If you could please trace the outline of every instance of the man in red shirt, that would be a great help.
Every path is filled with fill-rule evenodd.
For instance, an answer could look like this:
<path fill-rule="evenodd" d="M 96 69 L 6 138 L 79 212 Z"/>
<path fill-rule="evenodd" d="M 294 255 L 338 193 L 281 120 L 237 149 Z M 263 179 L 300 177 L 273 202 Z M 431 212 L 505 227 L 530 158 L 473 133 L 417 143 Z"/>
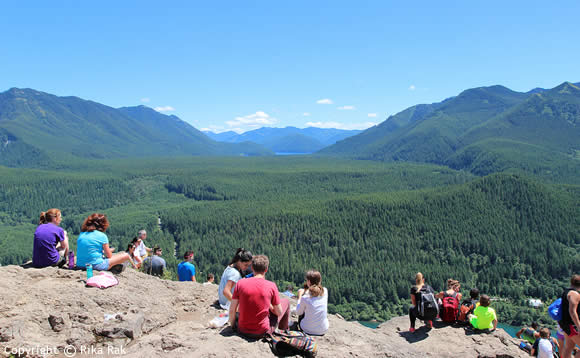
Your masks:
<path fill-rule="evenodd" d="M 240 312 L 237 321 L 237 331 L 241 334 L 253 338 L 263 337 L 267 333 L 272 333 L 277 327 L 282 330 L 288 329 L 289 311 L 289 303 L 288 299 L 281 299 L 276 285 L 272 282 L 265 279 L 265 275 L 268 270 L 269 260 L 267 256 L 262 255 L 258 255 L 253 257 L 252 261 L 253 277 L 240 280 L 236 284 L 231 303 L 229 313 L 229 322 L 230 326 L 235 328 L 236 318 L 236 311 Z"/>

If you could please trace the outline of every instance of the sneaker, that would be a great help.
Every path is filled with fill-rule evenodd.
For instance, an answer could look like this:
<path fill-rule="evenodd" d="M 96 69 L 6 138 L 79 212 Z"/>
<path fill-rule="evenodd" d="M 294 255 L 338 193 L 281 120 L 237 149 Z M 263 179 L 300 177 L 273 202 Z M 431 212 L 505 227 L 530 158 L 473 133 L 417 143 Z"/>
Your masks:
<path fill-rule="evenodd" d="M 409 330 L 409 332 L 413 333 L 414 331 L 415 333 L 415 328 L 411 327 Z"/>

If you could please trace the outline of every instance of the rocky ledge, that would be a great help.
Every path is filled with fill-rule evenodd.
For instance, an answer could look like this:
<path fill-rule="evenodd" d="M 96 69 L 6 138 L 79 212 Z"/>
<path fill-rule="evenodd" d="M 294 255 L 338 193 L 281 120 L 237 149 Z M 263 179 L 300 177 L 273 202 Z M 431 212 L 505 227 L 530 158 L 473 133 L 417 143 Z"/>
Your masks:
<path fill-rule="evenodd" d="M 217 286 L 168 281 L 129 270 L 118 275 L 119 285 L 107 289 L 87 288 L 84 283 L 85 272 L 53 268 L 37 269 L 14 266 L 0 267 L 0 357 L 16 356 L 29 357 L 53 356 L 60 357 L 87 356 L 110 357 L 122 356 L 133 357 L 238 357 L 273 356 L 268 344 L 262 341 L 248 341 L 234 334 L 229 327 L 214 329 L 209 327 L 209 321 L 223 312 L 213 305 L 217 296 Z M 330 331 L 323 337 L 317 337 L 320 357 L 527 357 L 518 347 L 518 343 L 501 329 L 489 334 L 476 334 L 463 328 L 442 326 L 429 330 L 420 327 L 415 333 L 408 333 L 408 317 L 398 317 L 384 323 L 377 329 L 369 329 L 355 322 L 347 322 L 336 316 L 330 316 Z"/>

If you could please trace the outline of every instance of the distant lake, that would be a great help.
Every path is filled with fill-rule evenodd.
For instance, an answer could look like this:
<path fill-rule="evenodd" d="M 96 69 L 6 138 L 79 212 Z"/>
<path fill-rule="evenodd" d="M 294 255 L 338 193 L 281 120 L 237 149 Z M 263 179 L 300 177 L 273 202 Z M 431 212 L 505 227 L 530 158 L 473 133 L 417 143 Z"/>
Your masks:
<path fill-rule="evenodd" d="M 275 155 L 284 156 L 301 155 L 307 155 L 312 154 L 312 152 L 304 153 L 286 152 L 276 152 Z"/>
<path fill-rule="evenodd" d="M 383 322 L 369 321 L 358 321 L 360 324 L 366 327 L 373 328 L 371 329 L 375 329 Z"/>

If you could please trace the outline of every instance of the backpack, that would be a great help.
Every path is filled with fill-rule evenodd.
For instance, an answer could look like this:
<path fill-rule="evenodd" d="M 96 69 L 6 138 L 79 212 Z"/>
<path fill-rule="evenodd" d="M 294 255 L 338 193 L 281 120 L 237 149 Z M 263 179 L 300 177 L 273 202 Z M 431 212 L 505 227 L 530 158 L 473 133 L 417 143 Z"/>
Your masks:
<path fill-rule="evenodd" d="M 418 311 L 423 320 L 434 320 L 439 313 L 439 307 L 432 291 L 432 289 L 428 289 L 424 287 L 420 290 L 421 295 L 420 302 L 419 301 Z"/>
<path fill-rule="evenodd" d="M 312 358 L 316 356 L 317 352 L 317 344 L 314 339 L 302 332 L 296 331 L 288 331 L 284 332 L 276 331 L 269 335 L 271 349 L 275 355 L 284 357 L 289 356 L 300 355 L 304 357 Z"/>
<path fill-rule="evenodd" d="M 457 321 L 464 323 L 466 323 L 468 319 L 468 315 L 471 313 L 474 308 L 474 305 L 469 300 L 465 300 L 461 305 L 459 308 L 459 312 L 458 316 Z"/>
<path fill-rule="evenodd" d="M 441 318 L 443 322 L 453 323 L 457 320 L 459 313 L 459 302 L 457 298 L 453 296 L 448 296 L 443 298 L 443 301 Z"/>
<path fill-rule="evenodd" d="M 559 298 L 553 302 L 548 308 L 548 313 L 549 315 L 553 320 L 560 321 L 562 320 L 562 312 L 561 310 L 562 298 Z"/>

